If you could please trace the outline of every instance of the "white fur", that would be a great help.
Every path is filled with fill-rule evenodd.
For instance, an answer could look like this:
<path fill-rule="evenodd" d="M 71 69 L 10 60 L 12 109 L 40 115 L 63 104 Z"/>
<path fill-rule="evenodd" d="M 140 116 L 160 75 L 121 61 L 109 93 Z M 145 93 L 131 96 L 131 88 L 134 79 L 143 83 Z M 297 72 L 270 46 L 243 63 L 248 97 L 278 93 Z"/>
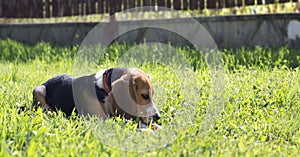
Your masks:
<path fill-rule="evenodd" d="M 106 70 L 102 70 L 98 71 L 95 75 L 95 79 L 97 80 L 96 85 L 100 88 L 104 88 L 103 83 L 103 75 L 105 71 Z M 108 99 L 107 101 L 108 97 L 105 97 L 105 101 L 104 99 L 105 103 L 104 101 L 105 111 L 105 112 L 108 117 L 111 113 L 110 112 L 110 107 L 109 109 L 110 105 Z"/>
<path fill-rule="evenodd" d="M 151 115 L 151 116 L 155 114 L 156 112 L 157 114 L 157 109 L 155 108 L 155 104 L 151 102 L 151 103 L 147 105 L 149 107 L 146 108 L 146 112 L 147 116 Z"/>
<path fill-rule="evenodd" d="M 97 80 L 96 85 L 100 88 L 104 88 L 103 85 L 103 75 L 105 71 L 106 70 L 102 70 L 98 71 L 95 75 L 95 79 Z"/>

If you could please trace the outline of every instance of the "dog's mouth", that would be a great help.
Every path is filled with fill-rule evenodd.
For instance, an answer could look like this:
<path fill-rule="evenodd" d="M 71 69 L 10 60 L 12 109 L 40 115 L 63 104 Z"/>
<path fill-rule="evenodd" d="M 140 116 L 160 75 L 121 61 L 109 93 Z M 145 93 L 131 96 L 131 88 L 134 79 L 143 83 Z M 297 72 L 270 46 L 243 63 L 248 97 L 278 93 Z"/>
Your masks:
<path fill-rule="evenodd" d="M 160 114 L 156 107 L 152 104 L 152 105 L 143 106 L 141 105 L 137 106 L 140 108 L 129 109 L 122 106 L 116 105 L 116 114 L 114 115 L 120 115 L 124 116 L 125 119 L 130 120 L 134 120 L 138 122 L 139 122 L 138 128 L 142 129 L 151 128 L 153 129 L 151 130 L 157 130 L 161 128 L 161 120 Z M 140 112 L 136 112 L 138 111 L 142 111 Z M 137 111 L 135 111 L 136 109 Z"/>
<path fill-rule="evenodd" d="M 139 118 L 139 129 L 143 129 L 150 128 L 153 130 L 157 130 L 162 129 L 161 125 L 160 118 L 159 114 L 156 114 L 150 117 L 143 117 Z"/>
<path fill-rule="evenodd" d="M 153 123 L 160 125 L 161 125 L 161 122 L 159 121 L 152 120 L 148 121 L 144 121 L 140 118 L 139 117 L 139 122 L 140 122 L 146 125 L 155 124 Z"/>

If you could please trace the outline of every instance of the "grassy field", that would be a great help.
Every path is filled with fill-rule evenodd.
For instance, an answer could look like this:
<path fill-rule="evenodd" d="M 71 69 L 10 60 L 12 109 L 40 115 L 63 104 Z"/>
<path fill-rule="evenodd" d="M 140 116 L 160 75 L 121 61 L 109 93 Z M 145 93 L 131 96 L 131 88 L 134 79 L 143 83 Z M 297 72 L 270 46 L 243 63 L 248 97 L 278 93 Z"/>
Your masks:
<path fill-rule="evenodd" d="M 199 52 L 189 48 L 175 48 L 187 58 L 194 69 L 194 73 L 197 80 L 189 79 L 191 86 L 187 88 L 197 103 L 190 103 L 186 107 L 185 96 L 181 92 L 181 80 L 171 71 L 166 67 L 158 65 L 144 65 L 140 68 L 149 73 L 152 77 L 155 88 L 164 94 L 156 94 L 156 103 L 162 115 L 163 130 L 155 132 L 142 132 L 136 129 L 137 124 L 133 122 L 126 123 L 122 118 L 116 118 L 103 122 L 95 117 L 88 121 L 75 115 L 65 119 L 62 113 L 52 113 L 48 114 L 40 109 L 36 110 L 30 109 L 32 98 L 32 89 L 54 75 L 65 73 L 73 74 L 74 66 L 74 60 L 78 47 L 55 47 L 44 43 L 33 46 L 24 45 L 10 40 L 0 41 L 0 156 L 119 156 L 123 155 L 140 156 L 196 156 L 200 155 L 207 156 L 295 156 L 299 155 L 300 121 L 300 52 L 284 47 L 280 49 L 272 49 L 257 47 L 252 49 L 222 50 L 221 53 L 225 64 L 226 80 L 224 99 L 224 106 L 214 118 L 210 126 L 203 129 L 203 122 L 207 117 L 207 108 L 210 104 L 211 86 L 209 69 L 205 65 Z M 120 56 L 122 52 L 130 49 L 130 45 L 115 44 L 108 48 L 106 58 L 102 58 L 103 64 L 97 68 L 107 68 L 116 65 L 116 56 Z M 18 113 L 18 107 L 23 106 L 27 108 L 24 112 Z M 192 86 L 196 80 L 197 87 Z M 196 94 L 194 88 L 200 89 Z M 127 149 L 132 151 L 121 151 Z"/>

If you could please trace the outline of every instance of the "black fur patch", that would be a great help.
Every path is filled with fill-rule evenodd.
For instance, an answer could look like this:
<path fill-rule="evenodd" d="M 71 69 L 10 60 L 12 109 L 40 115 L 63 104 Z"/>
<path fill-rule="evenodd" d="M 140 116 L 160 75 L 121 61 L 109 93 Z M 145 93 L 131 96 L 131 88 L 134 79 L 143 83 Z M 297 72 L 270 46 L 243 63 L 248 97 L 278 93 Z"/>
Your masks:
<path fill-rule="evenodd" d="M 65 116 L 70 116 L 75 107 L 75 105 L 72 92 L 72 83 L 74 78 L 71 76 L 66 74 L 62 74 L 54 77 L 50 79 L 43 84 L 46 88 L 46 97 L 45 97 L 47 104 L 51 106 L 52 108 L 61 110 L 63 112 L 67 115 Z"/>
<path fill-rule="evenodd" d="M 66 74 L 62 74 L 62 75 L 55 76 L 47 81 L 43 84 L 46 88 L 46 97 L 45 97 L 47 104 L 51 106 L 53 109 L 57 109 L 60 110 L 66 114 L 66 116 L 70 116 L 75 107 L 75 105 L 72 88 L 72 84 L 74 80 L 78 80 L 71 76 Z M 103 103 L 105 102 L 105 98 L 107 95 L 104 89 L 100 88 L 95 84 L 95 89 L 97 97 L 98 100 Z M 88 79 L 94 79 L 94 75 L 90 75 L 89 77 L 88 75 Z M 92 82 L 90 83 L 98 81 L 96 79 L 95 81 L 90 81 Z M 75 110 L 75 113 L 77 113 L 77 110 Z"/>
<path fill-rule="evenodd" d="M 95 86 L 96 90 L 96 92 L 97 98 L 100 102 L 105 103 L 105 98 L 107 95 L 104 89 L 100 88 L 97 86 Z"/>

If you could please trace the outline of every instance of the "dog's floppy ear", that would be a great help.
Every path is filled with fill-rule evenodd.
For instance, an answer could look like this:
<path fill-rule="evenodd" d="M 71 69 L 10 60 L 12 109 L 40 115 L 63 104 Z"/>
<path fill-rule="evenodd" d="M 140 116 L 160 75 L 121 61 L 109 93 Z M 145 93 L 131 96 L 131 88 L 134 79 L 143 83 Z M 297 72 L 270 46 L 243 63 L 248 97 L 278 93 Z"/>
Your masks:
<path fill-rule="evenodd" d="M 136 80 L 136 76 L 132 75 L 131 75 L 129 79 L 129 92 L 134 101 L 137 102 L 136 97 L 137 99 L 136 95 L 137 85 Z"/>
<path fill-rule="evenodd" d="M 115 101 L 119 108 L 120 108 L 128 114 L 133 115 L 137 115 L 137 104 L 135 101 L 135 94 L 136 93 L 131 93 L 136 89 L 132 89 L 133 84 L 135 84 L 135 82 L 133 82 L 131 78 L 121 77 L 121 78 L 112 83 L 112 91 L 114 98 Z M 134 95 L 134 97 L 132 97 L 132 94 Z"/>

